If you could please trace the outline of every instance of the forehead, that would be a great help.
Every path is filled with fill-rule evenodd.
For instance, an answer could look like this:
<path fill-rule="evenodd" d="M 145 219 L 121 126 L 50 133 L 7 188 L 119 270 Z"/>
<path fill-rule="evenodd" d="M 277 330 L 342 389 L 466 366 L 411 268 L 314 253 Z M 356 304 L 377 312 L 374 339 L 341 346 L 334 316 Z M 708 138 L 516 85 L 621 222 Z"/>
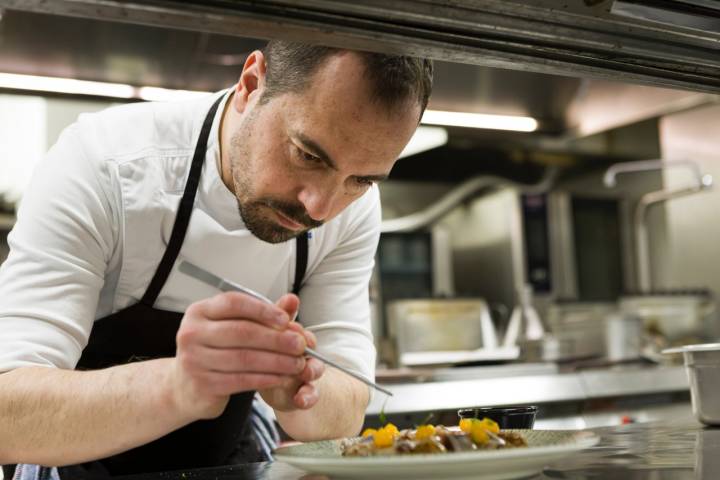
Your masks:
<path fill-rule="evenodd" d="M 365 77 L 365 66 L 360 56 L 347 52 L 330 57 L 308 81 L 307 87 L 302 93 L 282 95 L 277 99 L 283 102 L 283 113 L 288 127 L 303 134 L 322 146 L 333 159 L 340 163 L 344 161 L 354 164 L 371 162 L 381 165 L 392 164 L 397 158 L 417 126 L 420 110 L 419 105 L 410 98 L 406 104 L 391 110 L 386 106 L 372 100 L 370 86 Z"/>

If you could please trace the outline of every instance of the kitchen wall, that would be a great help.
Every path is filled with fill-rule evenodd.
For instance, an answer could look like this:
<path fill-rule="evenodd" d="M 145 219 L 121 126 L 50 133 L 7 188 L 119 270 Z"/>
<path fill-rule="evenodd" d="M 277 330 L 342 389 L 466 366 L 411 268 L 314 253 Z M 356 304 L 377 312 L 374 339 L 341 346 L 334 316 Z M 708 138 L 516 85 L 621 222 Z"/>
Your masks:
<path fill-rule="evenodd" d="M 720 213 L 720 186 L 712 190 L 668 202 L 664 208 L 668 227 L 668 249 L 666 258 L 656 258 L 655 262 L 664 266 L 656 275 L 658 283 L 666 288 L 708 287 L 718 296 L 720 291 Z M 664 158 L 690 160 L 697 162 L 703 172 L 713 175 L 716 185 L 720 185 L 720 105 L 717 104 L 665 117 L 661 122 L 662 153 Z M 692 184 L 694 180 L 685 169 L 667 169 L 664 173 L 664 181 L 667 189 L 681 188 Z"/>
<path fill-rule="evenodd" d="M 75 121 L 80 113 L 97 111 L 115 104 L 107 101 L 73 99 L 24 95 L 0 95 L 0 191 L 13 201 L 19 201 L 36 164 L 56 141 L 62 130 Z M 0 226 L 0 264 L 6 257 L 8 252 L 7 239 L 8 228 Z"/>
<path fill-rule="evenodd" d="M 47 103 L 44 98 L 35 96 L 7 95 L 0 95 L 0 189 L 6 200 L 15 201 L 19 198 L 29 178 L 34 165 L 42 156 L 46 148 L 46 133 Z"/>

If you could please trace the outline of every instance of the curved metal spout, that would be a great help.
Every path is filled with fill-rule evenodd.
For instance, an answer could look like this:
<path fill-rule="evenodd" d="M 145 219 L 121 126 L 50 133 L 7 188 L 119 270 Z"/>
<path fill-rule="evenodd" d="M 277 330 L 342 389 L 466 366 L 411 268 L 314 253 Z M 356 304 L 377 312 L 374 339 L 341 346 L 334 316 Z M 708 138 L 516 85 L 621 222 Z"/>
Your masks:
<path fill-rule="evenodd" d="M 540 182 L 532 185 L 525 185 L 502 178 L 493 176 L 480 176 L 469 179 L 447 193 L 439 200 L 423 210 L 412 214 L 397 218 L 383 221 L 381 225 L 381 232 L 385 233 L 394 232 L 405 232 L 417 230 L 433 223 L 467 198 L 484 188 L 499 186 L 512 186 L 526 193 L 544 192 L 550 189 L 557 175 L 557 167 L 548 167 L 545 172 Z"/>
<path fill-rule="evenodd" d="M 686 160 L 669 161 L 657 160 L 629 162 L 612 165 L 606 172 L 604 178 L 605 185 L 609 187 L 614 186 L 616 176 L 621 173 L 655 170 L 679 166 L 689 168 L 695 175 L 696 184 L 690 186 L 673 190 L 662 190 L 646 193 L 640 198 L 634 212 L 634 223 L 638 278 L 638 285 L 641 292 L 647 292 L 651 290 L 651 274 L 646 220 L 649 209 L 653 206 L 663 202 L 697 193 L 712 188 L 713 184 L 713 177 L 708 174 L 703 175 L 697 163 Z"/>
<path fill-rule="evenodd" d="M 653 206 L 666 201 L 690 195 L 712 188 L 713 183 L 713 179 L 711 175 L 707 174 L 702 176 L 701 182 L 697 185 L 668 191 L 662 191 L 650 192 L 642 196 L 635 210 L 634 218 L 634 222 L 636 233 L 636 250 L 638 258 L 638 267 L 639 285 L 641 292 L 646 292 L 651 290 L 651 276 L 649 246 L 646 221 L 648 211 Z"/>
<path fill-rule="evenodd" d="M 669 161 L 659 159 L 655 160 L 646 160 L 617 163 L 610 166 L 606 172 L 603 179 L 604 185 L 609 188 L 616 186 L 616 178 L 618 174 L 657 170 L 673 167 L 684 167 L 691 170 L 697 180 L 698 184 L 701 184 L 703 176 L 699 167 L 695 162 L 684 160 L 677 160 Z"/>

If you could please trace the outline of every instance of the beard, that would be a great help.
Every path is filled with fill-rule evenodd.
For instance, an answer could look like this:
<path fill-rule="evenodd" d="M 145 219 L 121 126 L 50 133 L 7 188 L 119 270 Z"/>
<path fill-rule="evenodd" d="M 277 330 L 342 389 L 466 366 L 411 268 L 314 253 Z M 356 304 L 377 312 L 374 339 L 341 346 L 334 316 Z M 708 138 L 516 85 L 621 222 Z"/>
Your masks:
<path fill-rule="evenodd" d="M 255 115 L 251 114 L 243 122 L 237 133 L 233 137 L 229 154 L 230 170 L 234 185 L 240 215 L 248 230 L 256 237 L 263 241 L 274 244 L 285 242 L 305 233 L 311 229 L 320 226 L 324 222 L 313 219 L 307 212 L 304 206 L 298 202 L 290 202 L 269 196 L 257 197 L 254 191 L 252 179 L 254 170 L 249 149 L 250 125 Z M 301 230 L 293 230 L 285 227 L 277 222 L 268 210 L 278 212 L 282 215 L 303 226 Z M 256 159 L 255 168 L 262 168 Z"/>
<path fill-rule="evenodd" d="M 243 202 L 238 198 L 238 208 L 243 221 L 250 232 L 259 239 L 269 243 L 281 243 L 297 237 L 313 228 L 320 226 L 323 222 L 312 219 L 307 213 L 302 205 L 290 203 L 267 197 Z M 291 230 L 274 221 L 266 212 L 269 209 L 278 212 L 304 227 L 299 230 Z"/>

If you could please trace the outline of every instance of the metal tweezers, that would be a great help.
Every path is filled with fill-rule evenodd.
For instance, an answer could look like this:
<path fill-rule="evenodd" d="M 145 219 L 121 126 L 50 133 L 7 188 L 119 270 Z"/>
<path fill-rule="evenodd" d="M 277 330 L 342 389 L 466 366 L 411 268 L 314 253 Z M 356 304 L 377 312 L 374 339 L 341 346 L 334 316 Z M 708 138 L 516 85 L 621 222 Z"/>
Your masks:
<path fill-rule="evenodd" d="M 202 282 L 225 292 L 231 291 L 240 292 L 256 298 L 268 304 L 275 305 L 272 301 L 263 295 L 250 289 L 234 283 L 217 276 L 212 273 L 185 260 L 182 260 L 178 267 L 180 271 Z M 306 355 L 317 359 L 328 365 L 333 367 L 377 390 L 390 396 L 394 396 L 392 392 L 378 385 L 366 378 L 362 375 L 346 368 L 318 353 L 313 349 L 306 347 L 305 352 Z"/>

